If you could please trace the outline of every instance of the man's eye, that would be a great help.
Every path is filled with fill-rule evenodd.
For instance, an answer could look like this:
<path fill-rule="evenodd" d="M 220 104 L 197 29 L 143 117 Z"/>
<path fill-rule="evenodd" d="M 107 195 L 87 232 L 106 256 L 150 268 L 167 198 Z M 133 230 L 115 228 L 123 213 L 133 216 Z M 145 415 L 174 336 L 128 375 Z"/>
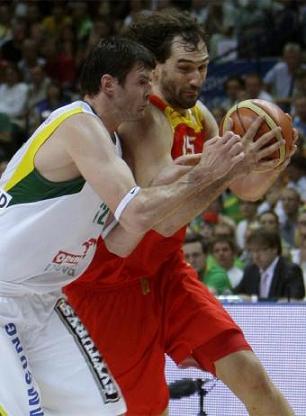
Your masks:
<path fill-rule="evenodd" d="M 180 72 L 186 73 L 191 72 L 191 69 L 186 67 L 179 67 Z"/>

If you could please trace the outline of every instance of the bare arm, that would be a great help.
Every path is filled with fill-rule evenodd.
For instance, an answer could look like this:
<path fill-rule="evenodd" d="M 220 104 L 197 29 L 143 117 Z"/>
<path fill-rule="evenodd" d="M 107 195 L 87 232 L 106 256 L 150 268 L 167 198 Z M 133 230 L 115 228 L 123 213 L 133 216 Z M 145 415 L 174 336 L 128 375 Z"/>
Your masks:
<path fill-rule="evenodd" d="M 190 197 L 211 184 L 240 161 L 243 156 L 239 140 L 231 133 L 213 142 L 209 151 L 202 155 L 200 162 L 186 174 L 172 184 L 161 186 L 141 189 L 138 193 L 125 208 L 120 218 L 120 225 L 131 233 L 143 233 L 150 229 L 163 218 L 167 217 Z M 106 130 L 101 122 L 95 117 L 83 114 L 79 114 L 70 118 L 62 124 L 57 133 L 61 139 L 60 143 L 64 152 L 68 154 L 80 173 L 105 202 L 113 213 L 122 199 L 136 184 L 133 176 L 127 164 L 115 154 L 114 147 Z M 224 166 L 220 168 L 221 159 Z"/>

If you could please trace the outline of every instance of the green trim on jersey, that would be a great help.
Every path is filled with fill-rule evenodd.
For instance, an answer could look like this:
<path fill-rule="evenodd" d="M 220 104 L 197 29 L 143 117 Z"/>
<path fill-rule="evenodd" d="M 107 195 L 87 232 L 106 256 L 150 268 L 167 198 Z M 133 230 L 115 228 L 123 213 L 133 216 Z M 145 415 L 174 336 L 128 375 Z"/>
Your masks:
<path fill-rule="evenodd" d="M 9 194 L 13 197 L 8 206 L 25 203 L 30 203 L 62 196 L 74 194 L 80 192 L 83 187 L 85 182 L 84 178 L 80 177 L 73 180 L 60 182 L 52 182 L 41 176 L 37 170 L 33 170 L 24 178 L 20 181 L 12 188 L 11 187 Z"/>
<path fill-rule="evenodd" d="M 26 177 L 35 169 L 34 164 L 34 159 L 36 154 L 39 149 L 47 140 L 56 129 L 61 125 L 63 121 L 76 114 L 82 113 L 83 111 L 82 107 L 77 107 L 73 109 L 58 115 L 55 119 L 48 123 L 47 122 L 48 120 L 37 129 L 34 133 L 32 137 L 28 143 L 28 147 L 26 148 L 22 157 L 11 176 L 4 185 L 3 188 L 6 192 L 10 192 L 13 187 L 20 182 Z"/>

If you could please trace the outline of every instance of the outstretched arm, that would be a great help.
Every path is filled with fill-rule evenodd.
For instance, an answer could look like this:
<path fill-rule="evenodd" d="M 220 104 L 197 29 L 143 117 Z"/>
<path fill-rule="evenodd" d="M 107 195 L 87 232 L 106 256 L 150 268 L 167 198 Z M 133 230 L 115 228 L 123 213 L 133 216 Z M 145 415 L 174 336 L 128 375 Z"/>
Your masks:
<path fill-rule="evenodd" d="M 64 154 L 64 166 L 62 171 L 68 172 L 73 171 L 74 176 L 66 177 L 62 180 L 67 180 L 80 174 L 84 177 L 89 184 L 109 207 L 112 213 L 116 213 L 118 207 L 122 201 L 126 201 L 125 197 L 133 187 L 137 186 L 132 173 L 127 164 L 115 154 L 114 146 L 108 133 L 100 120 L 93 116 L 85 114 L 78 114 L 69 118 L 59 127 L 48 141 L 48 146 L 54 146 L 57 150 L 57 156 Z M 164 218 L 170 215 L 189 198 L 220 178 L 244 157 L 238 137 L 230 133 L 226 133 L 223 137 L 215 140 L 210 146 L 210 150 L 201 155 L 200 162 L 172 184 L 140 189 L 136 196 L 131 198 L 127 204 L 123 204 L 123 209 L 118 219 L 122 228 L 132 234 L 142 234 L 153 227 Z M 38 168 L 43 175 L 48 177 L 50 167 L 53 164 L 38 157 L 37 162 Z M 219 167 L 223 161 L 223 169 Z"/>

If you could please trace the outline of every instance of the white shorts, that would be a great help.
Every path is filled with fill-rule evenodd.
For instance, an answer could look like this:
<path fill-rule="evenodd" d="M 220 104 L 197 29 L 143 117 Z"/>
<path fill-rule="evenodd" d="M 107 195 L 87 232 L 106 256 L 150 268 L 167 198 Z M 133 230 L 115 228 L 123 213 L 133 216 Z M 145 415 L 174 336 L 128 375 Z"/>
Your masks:
<path fill-rule="evenodd" d="M 49 295 L 26 295 L 22 297 L 14 298 L 0 297 L 0 415 L 15 416 L 103 416 L 120 415 L 125 413 L 126 407 L 118 387 L 111 375 L 101 355 L 97 350 L 84 327 L 69 304 L 63 298 L 57 302 L 58 295 L 53 294 Z"/>

